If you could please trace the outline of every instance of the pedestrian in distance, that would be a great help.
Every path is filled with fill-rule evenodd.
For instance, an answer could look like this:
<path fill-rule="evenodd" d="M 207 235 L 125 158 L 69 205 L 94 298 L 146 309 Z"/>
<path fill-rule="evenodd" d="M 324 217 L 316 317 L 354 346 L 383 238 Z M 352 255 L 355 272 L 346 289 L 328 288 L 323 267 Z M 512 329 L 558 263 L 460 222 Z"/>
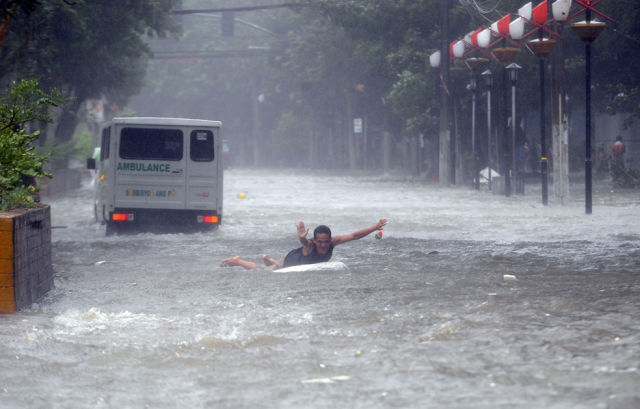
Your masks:
<path fill-rule="evenodd" d="M 610 149 L 610 173 L 612 178 L 614 182 L 621 183 L 625 177 L 625 173 L 624 156 L 626 149 L 625 145 L 621 136 L 617 136 L 615 141 L 612 145 Z"/>
<path fill-rule="evenodd" d="M 615 141 L 613 145 L 611 146 L 610 150 L 612 159 L 618 161 L 623 161 L 626 150 L 625 143 L 624 145 L 623 139 L 621 136 L 617 136 Z"/>

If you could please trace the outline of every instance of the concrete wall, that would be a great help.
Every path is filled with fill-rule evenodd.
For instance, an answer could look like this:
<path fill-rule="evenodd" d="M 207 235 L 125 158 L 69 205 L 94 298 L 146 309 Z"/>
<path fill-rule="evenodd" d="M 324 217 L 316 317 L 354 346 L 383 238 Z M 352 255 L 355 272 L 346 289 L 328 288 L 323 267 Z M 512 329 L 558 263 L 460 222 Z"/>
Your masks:
<path fill-rule="evenodd" d="M 8 212 L 0 212 L 0 313 L 11 313 L 28 306 L 42 298 L 53 286 L 53 274 L 51 248 L 51 223 L 49 205 L 39 208 Z"/>

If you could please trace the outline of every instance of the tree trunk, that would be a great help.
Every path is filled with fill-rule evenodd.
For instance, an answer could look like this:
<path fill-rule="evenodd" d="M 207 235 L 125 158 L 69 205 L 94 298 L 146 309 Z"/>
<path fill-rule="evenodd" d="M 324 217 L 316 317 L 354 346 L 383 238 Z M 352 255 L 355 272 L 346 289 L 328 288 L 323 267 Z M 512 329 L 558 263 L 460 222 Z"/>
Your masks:
<path fill-rule="evenodd" d="M 80 119 L 78 115 L 81 106 L 84 101 L 84 98 L 75 98 L 68 104 L 66 104 L 62 107 L 61 112 L 58 118 L 54 136 L 57 144 L 71 140 L 76 129 Z"/>
<path fill-rule="evenodd" d="M 454 176 L 451 168 L 452 162 L 451 153 L 451 104 L 449 92 L 449 42 L 448 38 L 449 34 L 449 16 L 450 2 L 447 0 L 441 0 L 440 6 L 441 20 L 441 62 L 440 66 L 441 80 L 441 84 L 444 88 L 441 93 L 441 97 L 439 139 L 439 183 L 443 186 L 449 186 Z"/>

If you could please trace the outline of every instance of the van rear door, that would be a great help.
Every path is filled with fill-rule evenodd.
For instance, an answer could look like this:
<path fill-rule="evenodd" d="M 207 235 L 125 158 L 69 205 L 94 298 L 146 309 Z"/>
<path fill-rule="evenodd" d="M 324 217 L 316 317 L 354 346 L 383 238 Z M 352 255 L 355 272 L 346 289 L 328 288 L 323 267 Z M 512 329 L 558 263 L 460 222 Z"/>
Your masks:
<path fill-rule="evenodd" d="M 189 135 L 185 135 L 189 145 L 189 150 L 187 164 L 187 183 L 186 208 L 195 210 L 200 209 L 213 210 L 217 210 L 218 206 L 218 185 L 220 182 L 218 176 L 219 168 L 218 163 L 221 159 L 222 152 L 218 152 L 220 133 L 220 128 L 210 127 L 203 127 L 201 128 L 191 128 Z"/>
<path fill-rule="evenodd" d="M 179 127 L 156 127 L 144 125 L 139 126 L 123 124 L 119 127 L 118 150 L 118 162 L 116 166 L 115 208 L 174 209 L 185 209 L 186 148 L 184 133 Z"/>

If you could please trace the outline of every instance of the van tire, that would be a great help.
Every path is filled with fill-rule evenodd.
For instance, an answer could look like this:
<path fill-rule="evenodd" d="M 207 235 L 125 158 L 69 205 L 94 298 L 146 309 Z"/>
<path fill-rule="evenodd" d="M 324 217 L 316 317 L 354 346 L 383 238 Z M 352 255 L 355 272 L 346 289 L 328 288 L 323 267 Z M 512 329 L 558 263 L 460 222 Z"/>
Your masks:
<path fill-rule="evenodd" d="M 106 222 L 106 236 L 110 236 L 118 233 L 118 227 L 115 223 L 111 222 Z"/>

